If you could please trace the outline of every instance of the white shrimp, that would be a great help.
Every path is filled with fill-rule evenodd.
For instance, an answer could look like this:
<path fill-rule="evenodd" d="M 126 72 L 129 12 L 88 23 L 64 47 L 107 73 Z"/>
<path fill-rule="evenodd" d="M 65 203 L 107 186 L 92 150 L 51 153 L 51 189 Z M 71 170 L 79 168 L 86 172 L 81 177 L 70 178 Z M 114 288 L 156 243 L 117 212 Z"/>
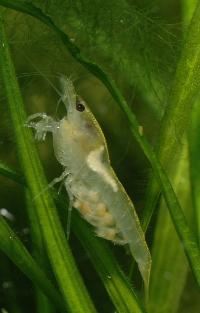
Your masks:
<path fill-rule="evenodd" d="M 35 139 L 44 140 L 47 132 L 52 132 L 53 136 L 53 143 L 55 155 L 59 163 L 63 165 L 64 171 L 62 175 L 54 180 L 52 184 L 62 180 L 70 197 L 73 206 L 79 211 L 83 218 L 95 227 L 95 231 L 98 236 L 120 245 L 129 244 L 130 250 L 138 265 L 145 284 L 146 289 L 148 289 L 149 278 L 151 263 L 151 257 L 136 213 L 133 204 L 115 174 L 110 164 L 106 141 L 99 125 L 92 113 L 84 101 L 80 97 L 76 95 L 74 87 L 70 79 L 61 76 L 62 94 L 62 101 L 65 105 L 67 110 L 67 115 L 58 122 L 44 113 L 37 113 L 30 116 L 27 122 L 28 127 L 33 127 L 36 131 Z M 40 120 L 35 122 L 35 118 L 40 118 Z"/>

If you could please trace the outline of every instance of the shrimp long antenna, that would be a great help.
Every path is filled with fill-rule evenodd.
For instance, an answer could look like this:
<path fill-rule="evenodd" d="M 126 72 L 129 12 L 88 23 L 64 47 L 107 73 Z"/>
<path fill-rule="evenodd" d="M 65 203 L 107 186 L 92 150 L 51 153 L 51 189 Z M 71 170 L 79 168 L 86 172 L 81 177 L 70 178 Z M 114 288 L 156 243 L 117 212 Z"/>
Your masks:
<path fill-rule="evenodd" d="M 62 100 L 63 95 L 62 94 L 55 86 L 47 76 L 42 73 L 39 69 L 31 60 L 27 55 L 24 55 L 25 57 L 35 70 L 44 78 L 55 91 Z"/>

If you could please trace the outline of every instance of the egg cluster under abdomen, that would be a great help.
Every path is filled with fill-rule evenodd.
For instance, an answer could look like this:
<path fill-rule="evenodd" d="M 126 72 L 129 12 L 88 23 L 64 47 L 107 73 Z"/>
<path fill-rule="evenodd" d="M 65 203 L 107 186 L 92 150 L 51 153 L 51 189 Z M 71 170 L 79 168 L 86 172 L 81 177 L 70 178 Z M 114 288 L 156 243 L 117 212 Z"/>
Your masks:
<path fill-rule="evenodd" d="M 97 235 L 98 236 L 108 240 L 112 241 L 117 244 L 121 244 L 122 245 L 127 243 L 125 239 L 122 236 L 116 225 L 116 223 L 115 219 L 109 211 L 109 209 L 104 202 L 100 201 L 98 196 L 98 192 L 90 191 L 87 195 L 87 199 L 76 198 L 73 204 L 74 207 L 79 211 L 83 218 L 89 222 L 89 223 L 95 227 L 95 231 Z"/>

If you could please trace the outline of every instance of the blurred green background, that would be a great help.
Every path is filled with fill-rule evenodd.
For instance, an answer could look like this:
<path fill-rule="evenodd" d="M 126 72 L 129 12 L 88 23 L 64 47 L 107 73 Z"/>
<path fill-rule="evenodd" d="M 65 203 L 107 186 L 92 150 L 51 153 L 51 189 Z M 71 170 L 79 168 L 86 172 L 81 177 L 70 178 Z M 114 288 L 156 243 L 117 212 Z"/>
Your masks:
<path fill-rule="evenodd" d="M 60 1 L 42 1 L 36 0 L 31 2 L 40 8 L 53 19 L 57 26 L 68 34 L 73 42 L 77 44 L 85 56 L 98 64 L 113 78 L 140 122 L 145 134 L 154 146 L 156 143 L 161 121 L 167 102 L 176 67 L 189 19 L 189 11 L 187 7 L 187 1 L 112 0 L 106 1 Z M 140 218 L 145 202 L 145 193 L 151 169 L 149 164 L 140 148 L 131 135 L 125 117 L 103 85 L 70 56 L 61 42 L 49 28 L 34 18 L 12 10 L 1 8 L 6 25 L 6 29 L 19 83 L 28 114 L 39 112 L 45 112 L 50 115 L 60 118 L 65 112 L 61 103 L 56 113 L 57 104 L 59 97 L 52 85 L 59 89 L 59 75 L 64 74 L 72 78 L 78 92 L 89 105 L 100 124 L 107 140 L 112 164 L 117 174 L 134 203 Z M 0 308 L 6 308 L 9 312 L 35 312 L 34 287 L 4 255 L 0 253 Z M 0 208 L 6 208 L 13 216 L 10 224 L 27 247 L 31 250 L 29 227 L 26 214 L 23 188 L 7 178 L 0 176 Z M 103 313 L 115 311 L 86 254 L 77 239 L 71 234 L 70 242 L 79 267 L 99 311 Z M 1 84 L 0 95 L 1 102 L 0 109 L 0 159 L 12 167 L 18 169 L 18 162 L 13 133 L 7 111 L 4 89 Z M 184 277 L 181 281 L 182 287 L 176 308 L 171 310 L 160 307 L 158 312 L 150 308 L 150 312 L 171 313 L 198 313 L 200 309 L 200 299 L 197 287 L 187 266 L 183 266 Z M 52 146 L 52 139 L 49 135 L 46 142 L 38 144 L 40 155 L 49 181 L 60 175 L 62 169 L 54 157 Z M 110 245 L 127 274 L 130 266 L 130 257 L 124 254 L 124 249 Z M 156 230 L 158 210 L 156 211 L 151 222 L 148 232 L 147 241 L 151 247 Z M 165 276 L 169 283 L 173 285 L 173 276 L 166 272 L 164 276 L 160 277 L 161 283 Z M 104 298 L 104 310 L 100 309 Z M 165 219 L 161 226 L 165 229 Z"/>

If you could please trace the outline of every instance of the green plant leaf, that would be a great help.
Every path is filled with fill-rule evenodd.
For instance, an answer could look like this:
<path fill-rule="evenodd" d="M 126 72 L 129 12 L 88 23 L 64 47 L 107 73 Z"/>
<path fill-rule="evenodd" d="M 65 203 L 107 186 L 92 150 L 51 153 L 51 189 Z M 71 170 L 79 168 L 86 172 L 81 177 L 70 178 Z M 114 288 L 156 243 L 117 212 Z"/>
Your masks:
<path fill-rule="evenodd" d="M 65 303 L 68 310 L 82 313 L 85 312 L 96 312 L 96 311 L 90 299 L 81 277 L 77 269 L 59 220 L 54 203 L 48 191 L 39 197 L 40 192 L 46 187 L 46 182 L 37 152 L 34 145 L 34 141 L 30 130 L 25 127 L 26 116 L 24 111 L 23 104 L 10 55 L 2 20 L 0 20 L 0 56 L 1 72 L 5 87 L 11 119 L 12 120 L 15 137 L 18 148 L 18 152 L 25 177 L 31 193 L 31 197 L 35 198 L 35 207 L 42 231 L 47 252 Z"/>
<path fill-rule="evenodd" d="M 31 240 L 32 252 L 34 259 L 37 260 L 38 265 L 43 269 L 48 268 L 49 266 L 45 249 L 44 241 L 42 235 L 42 233 L 40 225 L 32 199 L 28 189 L 25 190 L 26 202 L 26 207 L 29 221 L 30 229 Z M 53 307 L 51 301 L 36 285 L 35 287 L 36 309 L 36 313 L 53 313 L 55 310 L 54 305 Z"/>
<path fill-rule="evenodd" d="M 150 293 L 148 307 L 150 313 L 156 313 L 160 312 L 161 308 L 163 313 L 176 313 L 179 307 L 182 293 L 183 292 L 187 276 L 189 266 L 181 245 L 166 207 L 166 203 L 162 199 L 155 228 L 152 250 L 152 270 L 150 284 Z M 193 213 L 191 203 L 191 196 L 189 180 L 187 142 L 184 142 L 184 149 L 178 169 L 174 178 L 173 179 L 173 186 L 181 202 L 184 212 L 189 220 L 192 221 L 192 215 Z"/>
<path fill-rule="evenodd" d="M 33 281 L 33 283 L 37 285 L 55 304 L 59 309 L 63 310 L 64 308 L 61 296 L 57 293 L 56 289 L 37 264 L 33 259 L 16 235 L 11 229 L 6 222 L 2 216 L 0 216 L 0 248 L 19 268 L 23 273 Z"/>
<path fill-rule="evenodd" d="M 3 162 L 0 159 L 0 173 L 4 176 L 13 180 L 18 183 L 23 184 L 21 185 L 25 185 L 25 181 L 23 177 L 16 171 L 15 171 L 9 167 Z"/>
<path fill-rule="evenodd" d="M 192 198 L 194 207 L 195 217 L 195 221 L 196 225 L 195 229 L 197 234 L 199 244 L 200 242 L 200 196 L 199 192 L 200 184 L 200 161 L 199 157 L 200 153 L 200 142 L 199 138 L 200 126 L 200 115 L 199 96 L 195 102 L 192 112 L 189 130 L 188 134 L 189 142 L 189 152 L 190 166 L 191 188 Z"/>
<path fill-rule="evenodd" d="M 193 14 L 195 10 L 195 7 L 197 3 L 197 0 L 181 0 L 182 12 L 183 23 L 184 27 L 189 25 L 191 21 Z"/>

